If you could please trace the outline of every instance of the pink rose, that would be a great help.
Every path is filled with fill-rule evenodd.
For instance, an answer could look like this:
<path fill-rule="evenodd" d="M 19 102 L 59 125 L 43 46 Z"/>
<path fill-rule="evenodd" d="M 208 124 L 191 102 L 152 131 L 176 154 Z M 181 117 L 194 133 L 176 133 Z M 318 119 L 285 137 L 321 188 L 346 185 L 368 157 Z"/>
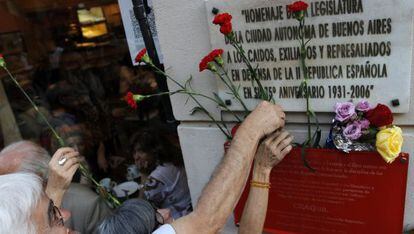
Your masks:
<path fill-rule="evenodd" d="M 351 140 L 356 140 L 360 138 L 362 136 L 361 127 L 360 125 L 356 123 L 351 123 L 353 124 L 349 124 L 343 131 L 343 135 L 347 138 Z"/>
<path fill-rule="evenodd" d="M 369 120 L 366 119 L 362 119 L 355 122 L 357 124 L 361 127 L 361 129 L 365 130 L 363 129 L 368 129 L 370 125 L 370 124 Z"/>
<path fill-rule="evenodd" d="M 368 102 L 369 101 L 363 100 L 359 102 L 356 106 L 356 110 L 363 112 L 366 112 L 370 110 L 371 108 L 372 110 L 372 108 Z"/>
<path fill-rule="evenodd" d="M 335 119 L 341 122 L 347 121 L 348 120 L 355 115 L 355 107 L 353 103 L 349 102 L 345 102 L 343 103 L 337 103 L 335 106 L 335 112 L 336 114 Z"/>

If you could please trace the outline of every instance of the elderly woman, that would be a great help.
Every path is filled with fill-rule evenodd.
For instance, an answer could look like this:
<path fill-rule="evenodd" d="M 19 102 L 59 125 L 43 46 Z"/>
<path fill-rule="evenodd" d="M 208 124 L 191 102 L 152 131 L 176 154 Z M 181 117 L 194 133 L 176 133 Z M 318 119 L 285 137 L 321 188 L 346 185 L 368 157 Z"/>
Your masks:
<path fill-rule="evenodd" d="M 157 207 L 165 209 L 170 209 L 174 219 L 181 217 L 192 211 L 191 199 L 187 182 L 187 178 L 183 163 L 183 160 L 178 150 L 170 144 L 167 144 L 168 141 L 165 136 L 152 129 L 145 129 L 136 134 L 133 138 L 133 156 L 135 163 L 143 174 L 148 176 L 144 183 L 145 187 L 144 197 Z"/>
<path fill-rule="evenodd" d="M 160 212 L 153 207 L 150 203 L 144 200 L 140 199 L 130 199 L 125 202 L 110 216 L 105 219 L 98 228 L 98 234 L 115 234 L 119 233 L 128 234 L 137 234 L 135 233 L 144 234 L 151 233 L 158 227 L 166 221 Z"/>
<path fill-rule="evenodd" d="M 60 234 L 73 233 L 73 231 L 64 227 L 64 220 L 69 217 L 69 212 L 56 207 L 51 199 L 43 192 L 42 181 L 37 175 L 26 173 L 12 173 L 14 174 L 1 175 L 0 178 L 0 233 L 14 233 L 37 234 Z"/>
<path fill-rule="evenodd" d="M 93 233 L 97 225 L 111 210 L 103 199 L 102 199 L 88 187 L 77 183 L 70 183 L 75 172 L 79 166 L 76 162 L 79 153 L 70 148 L 60 148 L 51 158 L 47 151 L 35 143 L 28 141 L 20 141 L 12 144 L 0 151 L 0 175 L 18 172 L 26 172 L 35 174 L 40 176 L 45 187 L 45 193 L 51 199 L 57 207 L 62 207 L 71 211 L 72 217 L 65 222 L 65 225 L 82 233 Z M 72 158 L 64 162 L 60 161 L 63 155 L 67 158 Z"/>

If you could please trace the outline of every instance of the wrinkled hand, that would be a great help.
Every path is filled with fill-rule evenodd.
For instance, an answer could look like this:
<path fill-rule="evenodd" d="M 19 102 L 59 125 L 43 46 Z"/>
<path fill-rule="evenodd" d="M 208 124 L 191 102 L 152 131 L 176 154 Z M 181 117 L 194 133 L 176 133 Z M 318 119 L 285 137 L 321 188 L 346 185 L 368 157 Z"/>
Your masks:
<path fill-rule="evenodd" d="M 258 148 L 255 158 L 255 168 L 258 168 L 269 171 L 280 162 L 281 162 L 286 155 L 293 149 L 291 144 L 293 140 L 293 136 L 292 136 L 285 130 L 280 130 L 273 133 L 264 139 Z"/>
<path fill-rule="evenodd" d="M 244 122 L 243 125 L 248 126 L 244 128 L 252 134 L 256 135 L 261 138 L 271 133 L 285 125 L 285 114 L 281 106 L 272 104 L 266 101 L 263 101 L 257 106 L 253 112 L 249 114 L 249 115 Z"/>
<path fill-rule="evenodd" d="M 76 171 L 79 167 L 80 157 L 79 153 L 72 148 L 66 147 L 65 148 L 61 148 L 56 151 L 49 163 L 49 175 L 46 190 L 47 195 L 54 201 L 55 205 L 59 207 L 61 205 L 62 199 L 64 194 L 68 188 Z M 63 165 L 59 165 L 59 161 L 62 157 L 66 157 L 66 161 Z"/>

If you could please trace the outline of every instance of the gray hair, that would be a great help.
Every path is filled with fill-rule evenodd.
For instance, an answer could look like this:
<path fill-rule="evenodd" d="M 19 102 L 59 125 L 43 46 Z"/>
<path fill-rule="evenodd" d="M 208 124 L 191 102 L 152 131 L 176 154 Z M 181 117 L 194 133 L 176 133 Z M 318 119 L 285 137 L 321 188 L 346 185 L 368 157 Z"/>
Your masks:
<path fill-rule="evenodd" d="M 131 199 L 126 201 L 111 215 L 103 220 L 98 229 L 98 234 L 116 234 L 120 233 L 127 234 L 148 234 L 152 233 L 156 225 L 156 212 L 149 202 L 141 199 Z"/>
<path fill-rule="evenodd" d="M 11 174 L 1 175 L 0 180 L 0 233 L 23 233 L 32 234 L 36 233 L 36 225 L 32 219 L 32 213 L 36 208 L 43 194 L 42 185 L 40 177 L 31 173 L 13 173 Z"/>
<path fill-rule="evenodd" d="M 9 145 L 3 149 L 0 153 L 0 158 L 10 154 L 16 155 L 20 155 L 22 158 L 21 164 L 18 166 L 17 171 L 30 172 L 41 176 L 44 181 L 47 181 L 48 175 L 48 164 L 51 158 L 49 154 L 45 149 L 33 142 L 29 141 L 19 141 Z"/>

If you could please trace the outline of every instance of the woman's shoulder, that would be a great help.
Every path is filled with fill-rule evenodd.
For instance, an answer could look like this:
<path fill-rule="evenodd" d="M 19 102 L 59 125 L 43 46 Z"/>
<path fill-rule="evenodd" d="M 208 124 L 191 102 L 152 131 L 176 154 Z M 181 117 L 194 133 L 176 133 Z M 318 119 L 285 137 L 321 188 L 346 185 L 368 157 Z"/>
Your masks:
<path fill-rule="evenodd" d="M 169 179 L 175 178 L 181 174 L 183 170 L 183 168 L 178 167 L 170 163 L 163 163 L 162 165 L 158 165 L 154 171 L 150 173 L 149 177 L 151 177 L 162 181 L 168 178 Z"/>

